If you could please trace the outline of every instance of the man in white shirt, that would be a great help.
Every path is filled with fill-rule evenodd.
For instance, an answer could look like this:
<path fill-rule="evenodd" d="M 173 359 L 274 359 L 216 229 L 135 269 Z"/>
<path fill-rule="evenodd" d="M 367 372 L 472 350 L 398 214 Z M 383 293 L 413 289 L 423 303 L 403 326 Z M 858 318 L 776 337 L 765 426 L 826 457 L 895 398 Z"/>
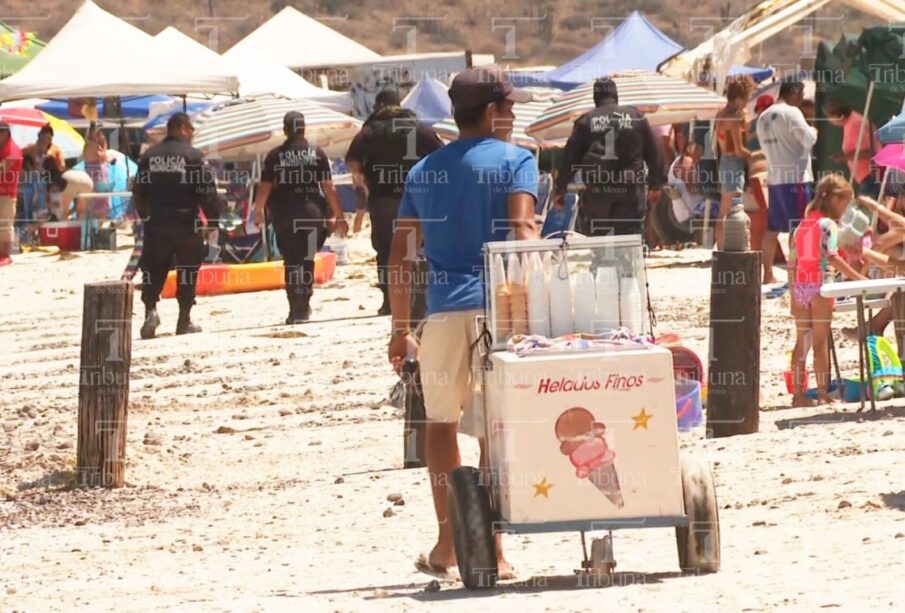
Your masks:
<path fill-rule="evenodd" d="M 769 197 L 768 222 L 762 245 L 764 272 L 764 283 L 776 283 L 773 271 L 777 235 L 781 232 L 792 232 L 803 217 L 806 206 L 813 198 L 813 174 L 811 164 L 811 149 L 817 141 L 817 129 L 808 124 L 799 107 L 804 100 L 804 84 L 794 79 L 782 82 L 777 102 L 764 111 L 757 121 L 756 133 L 768 164 L 767 180 Z"/>

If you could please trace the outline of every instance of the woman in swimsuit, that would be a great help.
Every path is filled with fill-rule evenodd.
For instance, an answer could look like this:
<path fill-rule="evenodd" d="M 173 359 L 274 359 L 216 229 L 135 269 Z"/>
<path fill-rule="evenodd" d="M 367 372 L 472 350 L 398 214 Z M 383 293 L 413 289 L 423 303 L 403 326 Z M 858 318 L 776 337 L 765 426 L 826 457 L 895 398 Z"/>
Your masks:
<path fill-rule="evenodd" d="M 805 218 L 795 230 L 790 241 L 789 274 L 791 294 L 791 310 L 795 320 L 797 336 L 792 358 L 792 367 L 794 387 L 792 407 L 812 406 L 816 404 L 806 396 L 803 384 L 809 336 L 814 352 L 814 368 L 817 381 L 819 403 L 828 404 L 835 401 L 828 396 L 829 374 L 829 338 L 833 314 L 833 300 L 820 295 L 820 286 L 833 280 L 832 268 L 851 279 L 866 279 L 847 263 L 838 253 L 838 221 L 853 198 L 852 187 L 842 175 L 831 174 L 824 177 L 817 185 L 815 198 L 806 209 Z"/>

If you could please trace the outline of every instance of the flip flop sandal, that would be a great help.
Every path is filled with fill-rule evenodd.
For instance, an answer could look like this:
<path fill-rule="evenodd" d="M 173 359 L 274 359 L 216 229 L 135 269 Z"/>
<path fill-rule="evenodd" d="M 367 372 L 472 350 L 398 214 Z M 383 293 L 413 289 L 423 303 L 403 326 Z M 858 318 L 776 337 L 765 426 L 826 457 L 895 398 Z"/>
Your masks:
<path fill-rule="evenodd" d="M 459 578 L 458 568 L 444 568 L 432 565 L 429 560 L 429 556 L 425 553 L 421 553 L 415 563 L 415 568 L 420 572 L 439 579 L 452 580 Z"/>

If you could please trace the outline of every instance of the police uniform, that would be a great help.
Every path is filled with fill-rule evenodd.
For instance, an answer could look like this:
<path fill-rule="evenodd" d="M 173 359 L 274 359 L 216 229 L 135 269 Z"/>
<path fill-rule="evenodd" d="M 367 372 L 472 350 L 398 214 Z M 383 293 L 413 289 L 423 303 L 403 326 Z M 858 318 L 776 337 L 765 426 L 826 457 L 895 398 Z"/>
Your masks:
<path fill-rule="evenodd" d="M 659 189 L 666 181 L 659 143 L 643 114 L 634 107 L 618 105 L 613 96 L 602 101 L 601 105 L 577 119 L 566 146 L 556 185 L 556 194 L 564 194 L 573 175 L 580 170 L 585 188 L 580 201 L 578 231 L 594 236 L 613 234 L 643 234 L 642 220 L 646 211 L 645 183 L 652 189 Z M 602 89 L 615 95 L 615 84 L 610 80 Z"/>
<path fill-rule="evenodd" d="M 284 261 L 284 274 L 287 296 L 290 307 L 290 320 L 307 319 L 314 278 L 314 257 L 327 239 L 327 223 L 329 207 L 320 192 L 320 183 L 332 179 L 328 158 L 321 148 L 310 144 L 303 136 L 295 135 L 287 138 L 284 143 L 267 154 L 262 169 L 262 183 L 272 183 L 273 187 L 267 202 L 270 218 L 275 231 L 278 247 Z"/>
<path fill-rule="evenodd" d="M 180 310 L 177 334 L 198 330 L 191 324 L 189 314 L 195 299 L 197 273 L 204 256 L 202 224 L 198 217 L 199 209 L 203 210 L 208 223 L 215 223 L 219 217 L 220 211 L 213 171 L 206 163 L 202 154 L 187 141 L 177 137 L 168 136 L 163 142 L 149 149 L 140 160 L 133 192 L 139 205 L 146 209 L 138 211 L 146 218 L 144 226 L 144 244 L 140 262 L 144 275 L 142 300 L 149 312 L 154 311 L 167 276 L 175 260 L 177 271 L 177 298 Z M 153 337 L 153 328 L 148 335 L 143 329 L 142 337 Z"/>
<path fill-rule="evenodd" d="M 374 112 L 353 140 L 346 156 L 346 162 L 354 161 L 361 164 L 368 189 L 368 208 L 371 220 L 371 243 L 376 253 L 379 287 L 384 297 L 380 314 L 389 314 L 387 271 L 395 221 L 409 171 L 420 159 L 442 147 L 443 143 L 432 129 L 419 121 L 413 112 L 392 104 Z"/>

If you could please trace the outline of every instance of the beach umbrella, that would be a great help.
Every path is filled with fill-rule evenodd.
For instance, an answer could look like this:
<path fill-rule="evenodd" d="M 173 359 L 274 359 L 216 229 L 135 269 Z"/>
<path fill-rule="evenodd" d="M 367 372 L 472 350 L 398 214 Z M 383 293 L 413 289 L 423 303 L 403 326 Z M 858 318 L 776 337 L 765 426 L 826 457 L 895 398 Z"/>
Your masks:
<path fill-rule="evenodd" d="M 885 145 L 880 151 L 876 153 L 873 159 L 878 166 L 888 168 L 894 168 L 901 171 L 905 171 L 905 145 L 901 143 L 893 143 Z"/>
<path fill-rule="evenodd" d="M 541 115 L 563 91 L 552 88 L 524 88 L 533 93 L 534 99 L 527 103 L 514 103 L 513 110 L 515 117 L 512 134 L 509 141 L 516 145 L 532 149 L 537 149 L 541 146 L 539 141 L 526 133 L 526 128 Z M 433 127 L 439 136 L 444 140 L 451 141 L 458 139 L 459 133 L 457 126 L 452 118 L 448 118 L 436 123 Z"/>
<path fill-rule="evenodd" d="M 49 114 L 33 108 L 0 108 L 0 121 L 5 121 L 10 125 L 12 139 L 19 146 L 23 148 L 36 142 L 41 127 L 49 123 L 54 131 L 53 143 L 61 150 L 65 158 L 73 158 L 81 156 L 84 146 L 84 138 L 66 122 Z"/>
<path fill-rule="evenodd" d="M 905 112 L 894 117 L 877 131 L 877 136 L 881 143 L 885 144 L 892 143 L 900 143 L 905 142 Z"/>
<path fill-rule="evenodd" d="M 306 136 L 309 142 L 321 146 L 330 157 L 342 157 L 349 144 L 363 123 L 347 115 L 324 108 L 312 102 L 293 100 L 276 96 L 262 96 L 235 100 L 220 104 L 200 114 L 197 119 L 193 144 L 207 155 L 224 159 L 252 159 L 264 154 L 284 141 L 283 128 L 283 116 L 289 111 L 298 111 L 304 113 L 306 126 Z"/>
<path fill-rule="evenodd" d="M 620 105 L 635 106 L 646 115 L 651 125 L 660 125 L 687 122 L 696 119 L 712 119 L 726 103 L 725 98 L 711 91 L 680 79 L 646 71 L 634 71 L 611 75 L 618 88 Z M 526 133 L 542 142 L 546 146 L 554 146 L 565 142 L 571 133 L 574 121 L 583 114 L 593 109 L 593 81 L 565 93 L 526 128 Z"/>

